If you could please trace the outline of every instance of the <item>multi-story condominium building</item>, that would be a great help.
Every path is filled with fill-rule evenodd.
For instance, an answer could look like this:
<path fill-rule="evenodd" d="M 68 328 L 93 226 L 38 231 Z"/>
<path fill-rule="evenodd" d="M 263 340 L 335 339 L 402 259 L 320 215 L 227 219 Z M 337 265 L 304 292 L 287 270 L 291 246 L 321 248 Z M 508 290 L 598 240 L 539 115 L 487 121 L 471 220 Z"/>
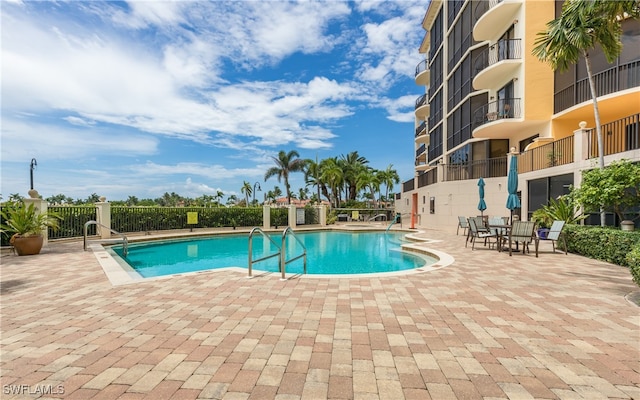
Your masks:
<path fill-rule="evenodd" d="M 396 195 L 396 209 L 412 227 L 456 227 L 458 216 L 478 216 L 478 181 L 481 176 L 485 182 L 485 215 L 508 216 L 511 212 L 506 208 L 508 159 L 513 156 L 518 157 L 518 193 L 522 207 L 515 212 L 523 219 L 529 219 L 532 212 L 557 196 L 568 193 L 571 185 L 579 186 L 583 170 L 597 167 L 598 152 L 593 105 L 584 60 L 564 72 L 556 72 L 532 55 L 537 33 L 546 29 L 546 23 L 560 15 L 563 1 L 492 0 L 488 1 L 431 0 L 422 23 L 426 33 L 418 51 L 426 57 L 416 67 L 415 82 L 426 90 L 415 102 L 415 176 L 403 183 L 402 193 Z M 610 65 L 598 49 L 590 54 L 596 82 L 604 143 L 605 164 L 623 158 L 640 162 L 640 22 L 629 19 L 623 22 L 622 55 Z M 599 216 L 594 215 L 586 223 L 599 224 Z M 606 223 L 614 225 L 614 214 L 609 214 Z"/>

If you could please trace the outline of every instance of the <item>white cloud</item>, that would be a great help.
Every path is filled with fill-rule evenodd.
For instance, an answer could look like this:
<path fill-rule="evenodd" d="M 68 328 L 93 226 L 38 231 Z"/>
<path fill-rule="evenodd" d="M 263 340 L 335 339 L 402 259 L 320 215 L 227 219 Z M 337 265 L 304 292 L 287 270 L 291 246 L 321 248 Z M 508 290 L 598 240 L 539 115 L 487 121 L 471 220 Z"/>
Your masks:
<path fill-rule="evenodd" d="M 99 129 L 76 126 L 63 127 L 7 118 L 3 118 L 2 125 L 2 146 L 1 153 L 3 162 L 17 162 L 27 160 L 33 157 L 52 160 L 71 158 L 77 160 L 89 158 L 99 155 L 103 156 L 107 155 L 116 156 L 147 155 L 154 154 L 157 150 L 158 141 L 152 137 L 121 132 L 105 132 Z"/>

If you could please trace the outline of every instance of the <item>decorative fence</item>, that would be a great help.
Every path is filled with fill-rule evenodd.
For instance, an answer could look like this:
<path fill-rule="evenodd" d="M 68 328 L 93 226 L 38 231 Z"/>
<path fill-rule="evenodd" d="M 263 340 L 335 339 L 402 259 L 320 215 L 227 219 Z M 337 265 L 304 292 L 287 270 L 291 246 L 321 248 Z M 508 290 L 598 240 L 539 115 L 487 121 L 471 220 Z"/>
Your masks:
<path fill-rule="evenodd" d="M 61 220 L 59 224 L 59 228 L 56 232 L 50 228 L 48 230 L 48 239 L 54 239 L 80 237 L 84 236 L 84 224 L 88 221 L 97 219 L 97 208 L 93 205 L 89 205 L 85 206 L 48 206 L 48 212 L 53 212 L 60 216 Z M 92 225 L 88 227 L 88 235 L 96 235 L 96 225 Z"/>

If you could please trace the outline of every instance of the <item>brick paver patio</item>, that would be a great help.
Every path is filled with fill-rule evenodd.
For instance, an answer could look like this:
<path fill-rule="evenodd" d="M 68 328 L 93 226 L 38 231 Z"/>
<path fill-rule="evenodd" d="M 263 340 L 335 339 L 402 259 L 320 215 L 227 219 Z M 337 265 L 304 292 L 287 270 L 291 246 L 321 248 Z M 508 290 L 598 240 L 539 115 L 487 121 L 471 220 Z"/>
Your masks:
<path fill-rule="evenodd" d="M 444 241 L 428 245 L 453 255 L 455 263 L 439 270 L 402 276 L 363 278 L 298 278 L 283 282 L 274 274 L 247 279 L 243 273 L 226 271 L 209 272 L 112 287 L 92 252 L 84 252 L 79 242 L 52 244 L 38 257 L 1 256 L 1 398 L 124 399 L 450 399 L 640 399 L 640 308 L 627 301 L 624 296 L 637 289 L 625 268 L 572 255 L 551 254 L 551 243 L 542 243 L 540 256 L 516 254 L 512 257 L 480 246 L 474 251 L 464 247 L 464 237 L 438 231 L 427 231 L 424 235 Z"/>

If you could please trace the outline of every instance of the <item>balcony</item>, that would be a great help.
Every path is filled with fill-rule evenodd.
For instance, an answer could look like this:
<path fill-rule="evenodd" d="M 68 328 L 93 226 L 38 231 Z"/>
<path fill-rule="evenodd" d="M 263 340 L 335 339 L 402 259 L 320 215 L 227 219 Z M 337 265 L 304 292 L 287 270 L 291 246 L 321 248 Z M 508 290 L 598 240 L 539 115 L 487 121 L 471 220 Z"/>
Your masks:
<path fill-rule="evenodd" d="M 517 12 L 523 1 L 521 0 L 491 0 L 487 1 L 481 1 L 475 2 L 475 14 L 478 19 L 475 24 L 473 30 L 473 36 L 476 41 L 493 40 L 498 34 L 495 27 L 503 27 L 507 25 L 509 21 L 514 20 Z"/>
<path fill-rule="evenodd" d="M 428 102 L 427 101 L 427 95 L 426 93 L 418 97 L 418 98 L 415 103 L 415 116 L 420 119 L 426 119 L 426 118 L 429 114 L 430 110 L 430 106 Z"/>
<path fill-rule="evenodd" d="M 430 75 L 429 60 L 425 59 L 420 62 L 416 67 L 415 76 L 415 81 L 417 85 L 422 86 L 428 86 L 430 81 Z"/>
<path fill-rule="evenodd" d="M 422 170 L 428 167 L 427 162 L 427 149 L 425 144 L 422 144 L 416 151 L 416 155 L 415 164 L 416 170 Z"/>
<path fill-rule="evenodd" d="M 416 144 L 421 144 L 428 145 L 430 137 L 427 133 L 427 128 L 426 130 L 427 125 L 425 120 L 416 129 L 415 134 L 415 140 Z"/>
<path fill-rule="evenodd" d="M 511 39 L 507 40 L 501 40 L 486 49 L 478 58 L 474 66 L 476 74 L 473 80 L 473 86 L 476 90 L 487 89 L 502 86 L 505 81 L 513 77 L 517 72 L 518 68 L 522 65 L 521 44 L 521 39 Z"/>
<path fill-rule="evenodd" d="M 597 93 L 599 97 L 640 86 L 640 60 L 636 60 L 631 62 L 610 68 L 594 75 L 594 79 Z M 579 104 L 592 100 L 591 92 L 589 86 L 588 77 L 578 81 L 574 84 L 554 94 L 554 113 L 558 113 Z"/>
<path fill-rule="evenodd" d="M 520 122 L 522 117 L 521 102 L 521 98 L 509 98 L 491 102 L 475 110 L 473 117 L 472 131 L 475 138 L 490 138 L 494 139 L 503 138 L 509 138 L 512 134 L 514 127 L 513 125 Z M 493 128 L 494 126 L 499 129 L 488 129 L 489 127 Z M 486 126 L 487 132 L 483 131 Z"/>
<path fill-rule="evenodd" d="M 489 159 L 460 163 L 446 165 L 446 181 L 455 181 L 473 179 L 499 177 L 507 176 L 507 156 Z"/>

